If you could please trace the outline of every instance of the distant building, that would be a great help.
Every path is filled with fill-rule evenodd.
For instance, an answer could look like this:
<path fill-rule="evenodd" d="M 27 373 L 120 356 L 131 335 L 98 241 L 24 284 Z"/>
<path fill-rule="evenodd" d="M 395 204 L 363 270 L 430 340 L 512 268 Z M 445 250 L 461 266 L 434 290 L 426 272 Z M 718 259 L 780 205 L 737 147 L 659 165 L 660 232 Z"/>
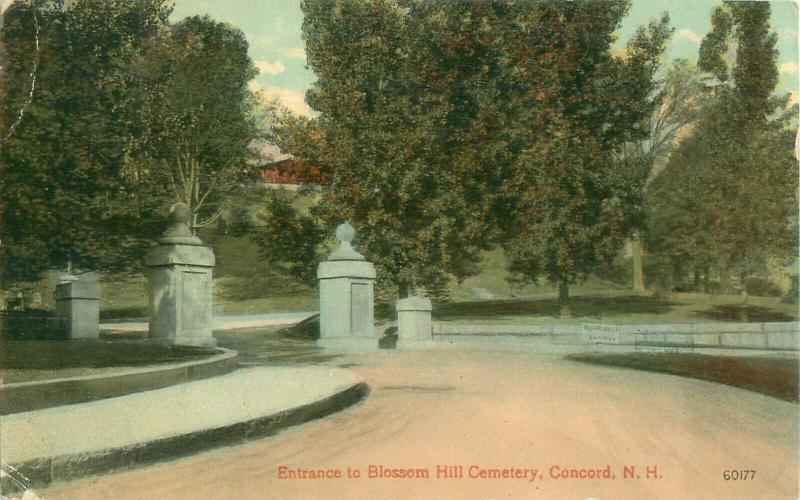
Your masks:
<path fill-rule="evenodd" d="M 269 186 L 277 186 L 296 187 L 300 185 L 321 185 L 322 177 L 319 169 L 303 161 L 288 158 L 259 167 L 258 172 L 263 182 Z"/>

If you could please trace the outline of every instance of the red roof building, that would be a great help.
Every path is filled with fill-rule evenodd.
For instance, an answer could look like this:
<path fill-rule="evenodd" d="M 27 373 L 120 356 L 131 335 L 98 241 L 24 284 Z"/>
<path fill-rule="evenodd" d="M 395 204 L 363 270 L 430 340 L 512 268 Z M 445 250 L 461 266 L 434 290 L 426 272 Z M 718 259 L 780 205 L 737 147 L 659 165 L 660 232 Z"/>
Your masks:
<path fill-rule="evenodd" d="M 292 159 L 287 159 L 269 164 L 259 168 L 259 172 L 260 176 L 264 182 L 269 184 L 284 185 L 321 184 L 321 174 L 319 169 L 303 161 Z"/>

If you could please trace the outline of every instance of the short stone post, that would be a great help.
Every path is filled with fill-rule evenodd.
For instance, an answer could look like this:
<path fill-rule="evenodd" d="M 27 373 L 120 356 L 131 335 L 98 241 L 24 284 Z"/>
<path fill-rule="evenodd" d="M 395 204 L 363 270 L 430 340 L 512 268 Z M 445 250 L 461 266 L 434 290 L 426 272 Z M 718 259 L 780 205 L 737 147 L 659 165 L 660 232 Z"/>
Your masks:
<path fill-rule="evenodd" d="M 428 347 L 432 344 L 432 328 L 431 317 L 432 305 L 430 300 L 424 297 L 418 296 L 412 296 L 396 301 L 396 309 L 398 316 L 398 332 L 397 349 L 414 349 Z"/>
<path fill-rule="evenodd" d="M 318 344 L 331 351 L 343 353 L 375 351 L 379 348 L 379 340 L 374 328 L 374 282 L 376 275 L 374 265 L 366 261 L 363 255 L 352 248 L 351 243 L 355 236 L 355 230 L 348 222 L 337 226 L 336 237 L 341 243 L 340 248 L 319 264 L 317 272 L 320 295 L 320 337 Z"/>
<path fill-rule="evenodd" d="M 192 214 L 185 203 L 175 203 L 171 209 L 172 223 L 156 246 L 149 251 L 145 261 L 149 269 L 150 303 L 149 338 L 173 344 L 208 346 L 217 346 L 212 334 L 213 319 L 212 312 L 212 274 L 215 261 L 212 249 L 191 233 L 188 225 Z"/>
<path fill-rule="evenodd" d="M 69 339 L 99 339 L 99 314 L 100 292 L 97 280 L 90 277 L 82 279 L 70 274 L 65 274 L 61 278 L 55 289 L 56 312 Z"/>

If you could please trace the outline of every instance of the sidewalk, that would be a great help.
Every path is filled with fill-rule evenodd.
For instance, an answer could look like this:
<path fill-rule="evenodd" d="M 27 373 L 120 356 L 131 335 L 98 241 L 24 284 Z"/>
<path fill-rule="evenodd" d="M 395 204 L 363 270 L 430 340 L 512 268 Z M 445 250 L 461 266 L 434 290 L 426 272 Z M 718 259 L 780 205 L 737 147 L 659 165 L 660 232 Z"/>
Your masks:
<path fill-rule="evenodd" d="M 244 328 L 281 325 L 289 325 L 297 323 L 306 319 L 318 313 L 318 311 L 305 311 L 301 312 L 269 313 L 264 314 L 232 316 L 215 316 L 213 330 L 230 330 Z M 147 322 L 106 322 L 100 324 L 100 331 L 131 332 L 147 332 L 149 326 Z"/>
<path fill-rule="evenodd" d="M 366 394 L 367 388 L 349 371 L 330 367 L 280 367 L 244 368 L 227 375 L 104 400 L 8 415 L 1 418 L 0 450 L 2 462 L 17 467 L 37 488 L 52 482 L 160 461 L 214 447 L 241 443 L 250 439 L 274 433 L 278 429 L 324 416 L 354 403 Z"/>

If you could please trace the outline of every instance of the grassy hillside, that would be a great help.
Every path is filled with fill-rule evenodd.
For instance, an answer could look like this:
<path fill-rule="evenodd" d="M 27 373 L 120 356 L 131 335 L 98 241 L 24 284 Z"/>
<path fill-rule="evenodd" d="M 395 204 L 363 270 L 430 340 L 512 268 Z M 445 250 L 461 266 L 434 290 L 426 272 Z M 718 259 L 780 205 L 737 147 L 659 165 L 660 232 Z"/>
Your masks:
<path fill-rule="evenodd" d="M 315 290 L 293 279 L 283 276 L 259 257 L 257 246 L 246 237 L 203 235 L 204 239 L 213 246 L 216 259 L 213 285 L 215 314 L 231 315 L 314 310 L 318 309 L 318 296 Z M 110 277 L 101 281 L 101 315 L 106 318 L 147 316 L 147 281 L 144 274 L 124 277 Z"/>
<path fill-rule="evenodd" d="M 483 253 L 482 258 L 481 272 L 459 284 L 454 280 L 451 284 L 451 291 L 450 296 L 453 301 L 465 301 L 495 299 L 510 299 L 555 297 L 557 292 L 556 286 L 543 280 L 536 284 L 530 284 L 519 287 L 513 287 L 508 283 L 507 260 L 504 251 L 500 248 Z M 629 294 L 628 288 L 619 284 L 593 276 L 585 282 L 570 286 L 571 295 L 607 295 L 611 296 Z"/>

